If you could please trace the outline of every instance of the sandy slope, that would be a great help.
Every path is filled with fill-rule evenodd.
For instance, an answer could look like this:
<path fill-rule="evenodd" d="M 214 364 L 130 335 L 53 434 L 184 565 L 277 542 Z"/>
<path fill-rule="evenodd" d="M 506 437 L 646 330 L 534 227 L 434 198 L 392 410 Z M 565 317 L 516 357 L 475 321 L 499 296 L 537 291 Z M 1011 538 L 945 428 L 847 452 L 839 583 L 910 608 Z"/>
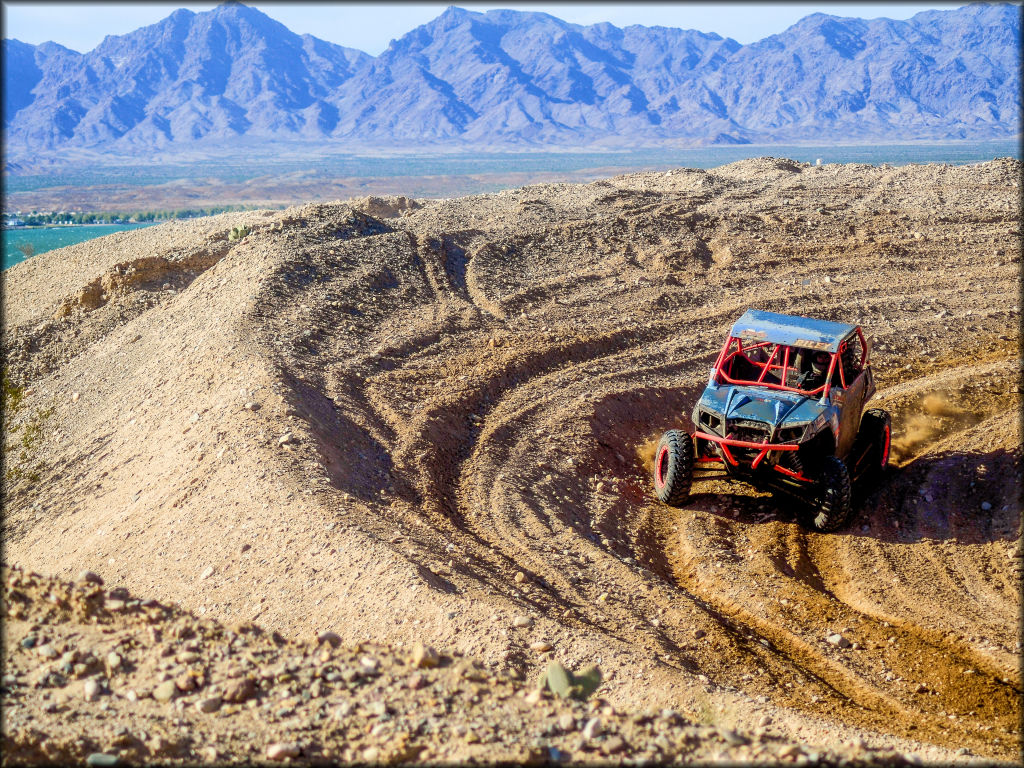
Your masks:
<path fill-rule="evenodd" d="M 583 185 L 538 185 L 494 194 L 438 201 L 375 198 L 166 224 L 44 254 L 5 272 L 4 344 L 10 378 L 32 388 L 7 424 L 6 562 L 67 578 L 90 567 L 111 583 L 221 619 L 250 619 L 293 636 L 333 629 L 347 641 L 430 642 L 532 675 L 551 655 L 573 666 L 598 660 L 609 681 L 601 694 L 618 706 L 671 707 L 749 729 L 767 712 L 790 737 L 842 740 L 855 733 L 926 756 L 949 758 L 948 749 L 1007 759 L 1016 755 L 1020 716 L 1020 615 L 1019 163 L 1003 159 L 972 167 L 808 165 L 766 157 L 714 169 L 623 176 Z M 661 430 L 683 425 L 727 328 L 747 306 L 859 323 L 874 337 L 880 403 L 893 412 L 899 460 L 881 489 L 867 495 L 853 524 L 836 535 L 810 534 L 798 526 L 791 503 L 719 478 L 699 482 L 691 505 L 676 511 L 653 500 L 645 457 Z M 824 639 L 840 631 L 856 645 L 842 650 Z M 253 232 L 235 244 L 226 233 L 244 222 Z M 532 628 L 512 626 L 521 613 L 535 618 Z M 538 639 L 554 646 L 543 655 L 528 649 Z"/>

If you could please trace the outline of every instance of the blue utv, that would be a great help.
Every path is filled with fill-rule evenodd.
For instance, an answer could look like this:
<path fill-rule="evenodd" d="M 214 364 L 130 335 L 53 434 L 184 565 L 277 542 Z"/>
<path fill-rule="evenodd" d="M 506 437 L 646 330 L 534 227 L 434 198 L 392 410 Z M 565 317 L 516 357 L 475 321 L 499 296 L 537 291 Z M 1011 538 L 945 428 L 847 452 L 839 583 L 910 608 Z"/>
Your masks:
<path fill-rule="evenodd" d="M 736 321 L 710 372 L 708 384 L 692 413 L 693 431 L 671 430 L 663 434 L 656 451 L 653 474 L 656 495 L 662 502 L 681 507 L 689 497 L 694 471 L 720 470 L 759 486 L 792 494 L 805 502 L 800 518 L 810 528 L 830 532 L 843 526 L 851 516 L 853 482 L 877 480 L 888 466 L 891 434 L 890 414 L 881 409 L 862 410 L 876 390 L 868 359 L 869 349 L 860 326 L 749 309 Z"/>

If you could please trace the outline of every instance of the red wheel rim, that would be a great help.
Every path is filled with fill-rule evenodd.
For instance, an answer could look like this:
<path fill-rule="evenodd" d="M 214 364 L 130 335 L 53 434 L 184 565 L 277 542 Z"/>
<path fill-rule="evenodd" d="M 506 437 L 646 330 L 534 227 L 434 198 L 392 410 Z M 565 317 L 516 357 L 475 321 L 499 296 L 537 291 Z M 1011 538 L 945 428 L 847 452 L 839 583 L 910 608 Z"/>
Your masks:
<path fill-rule="evenodd" d="M 665 475 L 667 472 L 668 456 L 669 450 L 667 446 L 663 446 L 659 453 L 655 463 L 655 483 L 658 488 L 664 487 L 665 483 Z"/>
<path fill-rule="evenodd" d="M 887 466 L 889 457 L 891 437 L 890 432 L 890 426 L 886 425 L 884 429 L 884 445 L 881 461 L 881 465 L 884 469 Z"/>

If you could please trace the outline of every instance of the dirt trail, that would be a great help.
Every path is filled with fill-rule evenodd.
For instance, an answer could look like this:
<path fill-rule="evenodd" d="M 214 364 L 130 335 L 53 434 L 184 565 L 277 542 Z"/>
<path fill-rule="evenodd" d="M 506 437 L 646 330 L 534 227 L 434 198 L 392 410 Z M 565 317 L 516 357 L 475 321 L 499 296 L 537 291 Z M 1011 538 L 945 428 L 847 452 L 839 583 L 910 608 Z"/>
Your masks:
<path fill-rule="evenodd" d="M 597 662 L 607 675 L 601 694 L 618 707 L 670 707 L 750 730 L 769 713 L 781 734 L 808 739 L 866 738 L 926 757 L 950 758 L 959 747 L 989 758 L 1012 759 L 1019 751 L 1020 674 L 1019 163 L 1005 159 L 970 167 L 825 165 L 762 157 L 716 169 L 627 175 L 583 185 L 549 184 L 451 200 L 366 199 L 164 225 L 45 254 L 7 271 L 4 348 L 10 380 L 30 389 L 7 424 L 6 562 L 67 578 L 89 567 L 109 581 L 218 619 L 249 619 L 299 637 L 333 629 L 347 642 L 431 643 L 528 676 L 553 657 L 571 666 Z M 748 307 L 860 323 L 873 338 L 879 404 L 893 413 L 896 460 L 882 488 L 866 495 L 851 526 L 833 535 L 810 534 L 797 525 L 792 503 L 722 479 L 700 480 L 688 507 L 676 511 L 653 500 L 644 448 L 666 428 L 683 427 L 727 328 Z M 243 223 L 253 232 L 236 243 L 226 233 Z M 843 649 L 825 640 L 835 632 L 853 644 Z M 517 614 L 533 617 L 532 627 L 513 626 Z"/>

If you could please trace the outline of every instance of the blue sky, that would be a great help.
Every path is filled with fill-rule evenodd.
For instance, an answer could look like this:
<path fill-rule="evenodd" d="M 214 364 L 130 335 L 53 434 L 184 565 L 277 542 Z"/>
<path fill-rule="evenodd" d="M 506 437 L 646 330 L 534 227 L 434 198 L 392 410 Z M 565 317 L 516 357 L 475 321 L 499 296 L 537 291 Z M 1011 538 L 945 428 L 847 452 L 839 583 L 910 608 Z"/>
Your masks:
<path fill-rule="evenodd" d="M 745 44 L 782 31 L 806 15 L 819 11 L 838 16 L 905 19 L 923 10 L 960 8 L 966 2 L 882 3 L 799 2 L 795 3 L 685 2 L 648 4 L 638 3 L 427 3 L 356 3 L 248 2 L 298 34 L 305 33 L 378 56 L 391 40 L 438 16 L 450 4 L 478 12 L 498 8 L 547 12 L 572 23 L 589 24 L 606 21 L 620 27 L 632 24 L 669 26 L 717 33 Z M 180 6 L 199 13 L 214 8 L 218 3 L 73 3 L 4 1 L 4 36 L 35 44 L 50 40 L 84 53 L 98 45 L 107 34 L 123 34 L 159 21 Z"/>

